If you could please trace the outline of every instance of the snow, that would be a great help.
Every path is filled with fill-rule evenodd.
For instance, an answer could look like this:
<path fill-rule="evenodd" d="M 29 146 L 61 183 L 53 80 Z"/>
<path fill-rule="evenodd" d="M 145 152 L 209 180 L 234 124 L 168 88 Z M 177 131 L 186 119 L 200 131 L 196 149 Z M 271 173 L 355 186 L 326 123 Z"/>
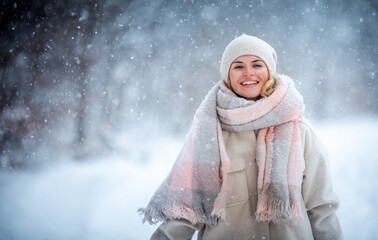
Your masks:
<path fill-rule="evenodd" d="M 100 159 L 88 162 L 63 164 L 37 173 L 0 173 L 0 195 L 2 200 L 0 204 L 0 216 L 7 216 L 0 219 L 0 235 L 8 239 L 144 239 L 153 232 L 154 227 L 141 224 L 141 219 L 135 210 L 146 205 L 149 197 L 167 172 L 179 149 L 177 142 L 170 139 L 159 139 L 160 145 L 156 141 L 155 146 L 161 145 L 160 148 L 151 149 L 151 163 L 144 165 L 138 164 L 134 161 L 126 161 L 115 156 L 105 159 Z"/>
<path fill-rule="evenodd" d="M 345 239 L 375 239 L 378 234 L 378 221 L 376 217 L 378 214 L 378 183 L 375 181 L 378 168 L 378 152 L 377 148 L 378 138 L 378 122 L 377 118 L 367 118 L 365 119 L 352 119 L 346 120 L 341 123 L 336 121 L 320 124 L 317 128 L 322 140 L 327 148 L 332 167 L 335 191 L 341 200 L 341 205 L 338 214 L 343 227 Z"/>
<path fill-rule="evenodd" d="M 178 137 L 156 137 L 152 143 L 145 145 L 149 148 L 148 161 L 141 163 L 136 159 L 124 159 L 116 155 L 80 163 L 69 161 L 35 172 L 0 172 L 0 239 L 56 239 L 92 239 L 148 239 L 156 227 L 141 223 L 141 216 L 137 213 L 137 209 L 146 205 L 150 197 L 168 172 L 180 149 L 183 139 Z M 378 139 L 378 120 L 374 118 L 362 118 L 356 119 L 336 120 L 313 124 L 327 149 L 331 160 L 335 190 L 341 200 L 341 206 L 338 213 L 346 239 L 371 239 L 378 234 L 376 217 L 378 213 L 377 200 L 378 183 L 374 181 L 378 165 L 377 161 L 378 153 L 376 146 Z M 141 148 L 146 143 L 135 143 Z"/>

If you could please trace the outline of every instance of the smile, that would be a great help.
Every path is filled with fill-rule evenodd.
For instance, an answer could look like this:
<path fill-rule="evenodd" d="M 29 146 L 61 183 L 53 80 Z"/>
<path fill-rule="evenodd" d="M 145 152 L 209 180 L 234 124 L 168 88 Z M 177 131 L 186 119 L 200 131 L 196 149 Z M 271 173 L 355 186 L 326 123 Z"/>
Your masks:
<path fill-rule="evenodd" d="M 249 85 L 256 84 L 259 82 L 255 81 L 247 81 L 240 84 L 243 85 Z"/>

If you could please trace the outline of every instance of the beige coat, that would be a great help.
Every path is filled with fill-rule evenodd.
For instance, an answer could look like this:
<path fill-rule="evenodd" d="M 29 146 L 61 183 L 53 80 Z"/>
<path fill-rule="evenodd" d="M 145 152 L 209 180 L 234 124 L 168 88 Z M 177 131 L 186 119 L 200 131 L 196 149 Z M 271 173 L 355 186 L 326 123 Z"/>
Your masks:
<path fill-rule="evenodd" d="M 342 239 L 341 228 L 335 212 L 339 204 L 337 197 L 333 193 L 327 155 L 321 143 L 314 133 L 308 121 L 302 119 L 299 124 L 303 143 L 304 164 L 305 168 L 303 175 L 302 192 L 302 208 L 304 219 L 295 224 L 277 224 L 265 222 L 256 223 L 255 218 L 257 199 L 257 176 L 256 153 L 256 135 L 254 131 L 242 132 L 231 132 L 223 131 L 223 135 L 227 152 L 231 160 L 231 164 L 227 182 L 228 195 L 226 220 L 213 227 L 203 224 L 192 225 L 188 221 L 176 219 L 162 223 L 150 239 L 157 240 L 178 240 L 191 239 L 195 231 L 198 231 L 198 240 L 227 240 L 236 239 L 240 240 L 253 239 L 291 239 Z"/>

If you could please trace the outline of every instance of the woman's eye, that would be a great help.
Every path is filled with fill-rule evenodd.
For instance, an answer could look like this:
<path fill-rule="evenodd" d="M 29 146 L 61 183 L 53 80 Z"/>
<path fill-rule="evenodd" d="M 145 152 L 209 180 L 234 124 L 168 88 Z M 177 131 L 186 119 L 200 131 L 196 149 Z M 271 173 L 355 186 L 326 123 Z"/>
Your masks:
<path fill-rule="evenodd" d="M 235 66 L 234 69 L 240 69 L 244 67 L 242 66 L 238 65 L 240 66 Z"/>
<path fill-rule="evenodd" d="M 257 64 L 253 66 L 256 68 L 259 68 L 263 66 L 259 64 Z"/>

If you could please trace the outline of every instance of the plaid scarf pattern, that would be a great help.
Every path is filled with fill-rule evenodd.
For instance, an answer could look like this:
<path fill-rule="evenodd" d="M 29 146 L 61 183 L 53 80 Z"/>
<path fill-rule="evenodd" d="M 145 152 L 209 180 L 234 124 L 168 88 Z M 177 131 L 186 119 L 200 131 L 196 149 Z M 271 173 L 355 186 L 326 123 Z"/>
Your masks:
<path fill-rule="evenodd" d="M 230 165 L 230 160 L 227 154 L 222 135 L 222 130 L 239 132 L 241 131 L 258 130 L 257 143 L 257 152 L 258 174 L 257 184 L 258 188 L 258 200 L 256 214 L 256 221 L 272 221 L 278 223 L 293 223 L 302 218 L 301 203 L 301 190 L 303 167 L 303 156 L 298 121 L 301 117 L 304 110 L 303 98 L 295 88 L 293 81 L 287 76 L 279 75 L 276 80 L 276 87 L 274 92 L 268 97 L 255 101 L 250 101 L 237 96 L 221 81 L 211 89 L 197 110 L 183 146 L 169 174 L 152 197 L 147 207 L 137 210 L 144 215 L 143 222 L 147 221 L 151 224 L 173 218 L 185 219 L 193 224 L 200 223 L 214 225 L 220 220 L 226 219 L 227 175 Z"/>

